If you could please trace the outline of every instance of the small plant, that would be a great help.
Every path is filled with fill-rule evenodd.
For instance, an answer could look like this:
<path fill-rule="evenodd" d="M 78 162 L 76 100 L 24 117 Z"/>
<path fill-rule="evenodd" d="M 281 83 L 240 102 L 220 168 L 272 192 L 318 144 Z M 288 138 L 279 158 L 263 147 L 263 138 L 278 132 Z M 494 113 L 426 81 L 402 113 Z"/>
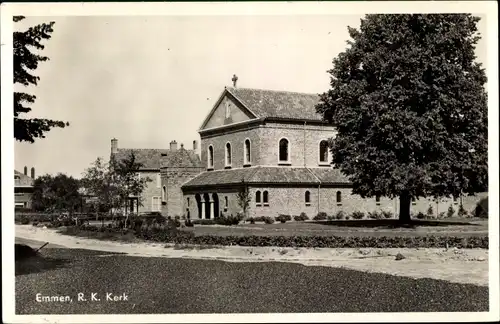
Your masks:
<path fill-rule="evenodd" d="M 344 219 L 345 217 L 346 219 L 346 215 L 344 211 L 338 211 L 335 215 L 335 219 L 340 220 Z"/>
<path fill-rule="evenodd" d="M 455 211 L 453 207 L 453 206 L 450 205 L 447 211 L 446 217 L 447 216 L 449 218 L 453 217 L 455 213 Z"/>
<path fill-rule="evenodd" d="M 426 217 L 426 215 L 424 213 L 420 212 L 416 215 L 417 220 L 418 219 L 425 219 Z"/>
<path fill-rule="evenodd" d="M 382 213 L 381 213 L 384 218 L 389 219 L 394 217 L 393 213 L 389 211 L 382 211 Z"/>
<path fill-rule="evenodd" d="M 382 214 L 376 211 L 372 212 L 370 212 L 369 211 L 368 216 L 370 219 L 374 219 L 376 220 L 381 219 L 383 218 Z"/>
<path fill-rule="evenodd" d="M 350 216 L 347 215 L 345 218 L 346 220 L 350 220 Z"/>
<path fill-rule="evenodd" d="M 467 217 L 468 215 L 468 213 L 463 206 L 463 204 L 460 204 L 459 208 L 457 213 L 458 217 Z"/>
<path fill-rule="evenodd" d="M 365 216 L 366 215 L 362 212 L 358 211 L 352 213 L 352 218 L 358 220 L 363 219 Z"/>
<path fill-rule="evenodd" d="M 267 224 L 273 224 L 275 220 L 271 217 L 268 216 L 264 217 L 263 218 L 263 219 L 266 225 Z"/>
<path fill-rule="evenodd" d="M 328 215 L 327 218 L 328 221 L 332 221 L 335 220 L 335 215 Z"/>
<path fill-rule="evenodd" d="M 255 224 L 255 218 L 251 217 L 247 218 L 247 221 L 251 223 L 249 224 Z"/>
<path fill-rule="evenodd" d="M 309 220 L 309 218 L 305 212 L 301 212 L 301 214 L 297 216 L 298 215 L 294 216 L 294 220 L 297 221 L 302 221 Z"/>
<path fill-rule="evenodd" d="M 428 216 L 432 217 L 434 214 L 433 208 L 430 204 L 427 210 L 427 216 Z"/>
<path fill-rule="evenodd" d="M 326 212 L 320 212 L 312 219 L 315 220 L 325 220 L 327 219 L 327 215 Z"/>
<path fill-rule="evenodd" d="M 282 223 L 286 223 L 287 219 L 285 216 L 286 215 L 280 215 L 276 217 L 275 220 L 280 222 Z"/>
<path fill-rule="evenodd" d="M 442 219 L 443 218 L 445 217 L 445 213 L 444 212 L 440 212 L 438 216 L 438 218 Z"/>

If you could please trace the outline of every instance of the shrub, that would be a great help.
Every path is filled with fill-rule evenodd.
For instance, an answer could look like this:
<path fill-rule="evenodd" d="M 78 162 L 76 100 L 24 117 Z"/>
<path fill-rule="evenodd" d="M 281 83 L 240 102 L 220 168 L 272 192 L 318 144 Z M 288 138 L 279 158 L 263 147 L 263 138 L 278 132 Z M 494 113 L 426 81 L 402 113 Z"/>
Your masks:
<path fill-rule="evenodd" d="M 272 217 L 266 216 L 267 217 L 263 217 L 265 224 L 273 224 L 275 220 Z"/>
<path fill-rule="evenodd" d="M 383 217 L 387 219 L 394 218 L 394 216 L 392 212 L 388 211 L 382 211 L 382 213 L 380 213 L 384 216 Z"/>
<path fill-rule="evenodd" d="M 438 218 L 444 218 L 445 217 L 445 213 L 444 212 L 440 212 L 438 216 Z"/>
<path fill-rule="evenodd" d="M 332 221 L 336 219 L 335 216 L 336 215 L 328 215 L 327 218 L 328 221 Z"/>
<path fill-rule="evenodd" d="M 305 212 L 301 212 L 300 215 L 296 216 L 294 216 L 294 220 L 297 221 L 304 221 L 309 220 L 309 218 Z"/>
<path fill-rule="evenodd" d="M 289 215 L 280 215 L 274 218 L 276 219 L 274 220 L 278 221 L 282 223 L 286 223 L 286 221 L 291 220 L 291 216 Z"/>
<path fill-rule="evenodd" d="M 468 215 L 468 213 L 463 206 L 463 204 L 460 204 L 457 214 L 458 217 L 467 217 Z"/>
<path fill-rule="evenodd" d="M 192 221 L 188 218 L 189 219 L 186 219 L 184 223 L 186 227 L 194 227 L 194 225 Z"/>
<path fill-rule="evenodd" d="M 134 231 L 91 226 L 81 227 L 72 226 L 65 229 L 63 233 L 82 236 L 88 233 L 97 232 L 99 238 L 109 238 L 120 239 L 132 234 L 136 238 L 145 240 L 165 243 L 202 245 L 209 246 L 220 245 L 259 246 L 296 247 L 341 248 L 364 248 L 368 247 L 377 248 L 442 248 L 446 247 L 469 248 L 478 248 L 487 249 L 489 244 L 488 236 L 459 237 L 447 236 L 435 236 L 429 235 L 416 237 L 412 236 L 393 237 L 379 236 L 326 236 L 322 235 L 314 236 L 303 236 L 299 235 L 285 236 L 258 236 L 254 235 L 244 236 L 219 236 L 207 235 L 195 236 L 192 231 L 172 230 L 156 230 Z"/>
<path fill-rule="evenodd" d="M 455 211 L 453 207 L 453 206 L 450 205 L 447 211 L 447 214 L 446 214 L 448 218 L 453 217 L 455 213 Z"/>
<path fill-rule="evenodd" d="M 345 217 L 346 219 L 346 215 L 344 211 L 338 211 L 335 215 L 335 219 L 340 220 L 344 219 Z"/>
<path fill-rule="evenodd" d="M 345 218 L 346 220 L 350 220 L 350 216 L 348 214 Z"/>
<path fill-rule="evenodd" d="M 358 220 L 363 219 L 365 216 L 366 215 L 362 212 L 358 211 L 352 213 L 352 218 Z"/>
<path fill-rule="evenodd" d="M 291 221 L 292 217 L 290 215 L 280 214 L 279 216 L 275 217 L 275 220 L 281 222 L 281 223 L 285 223 L 287 221 Z"/>
<path fill-rule="evenodd" d="M 370 212 L 368 213 L 368 217 L 371 219 L 376 219 L 374 220 L 382 219 L 383 217 L 381 213 L 376 211 L 372 212 Z"/>
<path fill-rule="evenodd" d="M 416 216 L 417 219 L 425 219 L 426 217 L 426 215 L 421 212 L 419 212 Z"/>
<path fill-rule="evenodd" d="M 251 217 L 250 217 L 245 220 L 251 223 L 249 224 L 255 224 L 255 218 Z"/>
<path fill-rule="evenodd" d="M 325 220 L 327 219 L 327 215 L 326 212 L 320 212 L 312 219 L 315 220 Z"/>
<path fill-rule="evenodd" d="M 474 212 L 474 216 L 480 218 L 488 218 L 488 197 L 484 197 L 486 198 L 482 198 L 476 205 Z"/>
<path fill-rule="evenodd" d="M 430 204 L 427 210 L 427 216 L 433 216 L 434 214 L 433 208 Z"/>

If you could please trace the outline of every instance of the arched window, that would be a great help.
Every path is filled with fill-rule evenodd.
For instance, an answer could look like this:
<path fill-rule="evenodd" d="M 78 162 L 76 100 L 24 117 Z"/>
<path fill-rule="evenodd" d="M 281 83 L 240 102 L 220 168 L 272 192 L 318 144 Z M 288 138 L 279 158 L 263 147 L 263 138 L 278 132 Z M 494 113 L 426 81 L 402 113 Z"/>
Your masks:
<path fill-rule="evenodd" d="M 376 205 L 380 205 L 380 195 L 376 195 Z"/>
<path fill-rule="evenodd" d="M 258 191 L 256 193 L 255 201 L 257 206 L 260 206 L 261 204 L 261 193 L 262 192 Z"/>
<path fill-rule="evenodd" d="M 289 162 L 289 141 L 285 138 L 284 138 L 279 141 L 279 161 L 282 162 Z"/>
<path fill-rule="evenodd" d="M 251 164 L 251 151 L 250 140 L 248 139 L 246 139 L 244 143 L 244 164 Z"/>
<path fill-rule="evenodd" d="M 208 148 L 208 159 L 207 164 L 208 162 L 208 168 L 213 168 L 214 156 L 214 150 L 212 145 L 211 144 Z"/>
<path fill-rule="evenodd" d="M 228 142 L 225 147 L 225 154 L 226 162 L 225 160 L 226 166 L 226 167 L 231 166 L 232 160 L 231 144 Z"/>
<path fill-rule="evenodd" d="M 163 186 L 162 191 L 162 201 L 166 201 L 166 186 Z"/>
<path fill-rule="evenodd" d="M 319 145 L 319 161 L 321 164 L 325 164 L 328 163 L 328 143 L 326 140 L 322 140 Z"/>
<path fill-rule="evenodd" d="M 336 201 L 338 204 L 342 202 L 342 195 L 340 191 L 337 191 L 336 196 Z"/>
<path fill-rule="evenodd" d="M 310 205 L 310 193 L 311 192 L 307 191 L 305 193 L 305 203 L 307 205 L 305 206 Z"/>
<path fill-rule="evenodd" d="M 266 206 L 270 205 L 269 204 L 268 195 L 268 191 L 264 191 L 263 194 L 263 204 Z"/>

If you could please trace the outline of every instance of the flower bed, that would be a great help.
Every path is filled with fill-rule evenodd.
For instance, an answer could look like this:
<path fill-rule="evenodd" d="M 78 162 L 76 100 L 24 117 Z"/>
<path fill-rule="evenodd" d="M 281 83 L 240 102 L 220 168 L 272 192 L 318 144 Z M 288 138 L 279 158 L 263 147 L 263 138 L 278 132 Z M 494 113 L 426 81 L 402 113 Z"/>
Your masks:
<path fill-rule="evenodd" d="M 340 248 L 443 248 L 477 248 L 488 249 L 489 240 L 487 236 L 469 237 L 439 236 L 401 237 L 374 237 L 364 236 L 360 237 L 330 236 L 257 236 L 253 235 L 243 236 L 221 236 L 209 235 L 195 236 L 194 232 L 179 230 L 175 228 L 138 228 L 134 230 L 108 227 L 86 226 L 71 226 L 61 232 L 64 234 L 82 236 L 95 232 L 113 233 L 115 239 L 121 235 L 133 233 L 136 238 L 148 241 L 167 243 L 202 245 L 217 245 L 228 246 L 232 245 L 245 246 L 262 246 L 295 247 Z"/>

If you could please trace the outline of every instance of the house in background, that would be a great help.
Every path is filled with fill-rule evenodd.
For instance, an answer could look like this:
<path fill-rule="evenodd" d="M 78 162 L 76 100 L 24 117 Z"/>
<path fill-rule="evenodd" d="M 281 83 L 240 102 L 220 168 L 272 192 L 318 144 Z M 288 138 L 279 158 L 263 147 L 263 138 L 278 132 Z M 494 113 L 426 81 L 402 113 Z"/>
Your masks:
<path fill-rule="evenodd" d="M 178 148 L 176 140 L 171 141 L 168 149 L 142 149 L 118 148 L 118 139 L 111 139 L 111 158 L 119 160 L 129 157 L 133 151 L 137 162 L 143 165 L 138 174 L 139 177 L 148 177 L 150 180 L 140 197 L 134 196 L 129 198 L 128 208 L 128 212 L 140 214 L 151 212 L 161 212 L 163 216 L 183 215 L 182 205 L 183 203 L 181 185 L 204 170 L 201 166 L 200 156 L 197 153 L 197 141 L 193 141 L 193 149 L 185 149 L 183 143 Z"/>
<path fill-rule="evenodd" d="M 24 174 L 14 169 L 14 194 L 15 208 L 31 208 L 32 206 L 31 200 L 32 196 L 35 176 L 35 169 L 33 166 L 31 169 L 31 176 L 28 176 L 28 169 L 25 165 L 24 170 Z"/>

